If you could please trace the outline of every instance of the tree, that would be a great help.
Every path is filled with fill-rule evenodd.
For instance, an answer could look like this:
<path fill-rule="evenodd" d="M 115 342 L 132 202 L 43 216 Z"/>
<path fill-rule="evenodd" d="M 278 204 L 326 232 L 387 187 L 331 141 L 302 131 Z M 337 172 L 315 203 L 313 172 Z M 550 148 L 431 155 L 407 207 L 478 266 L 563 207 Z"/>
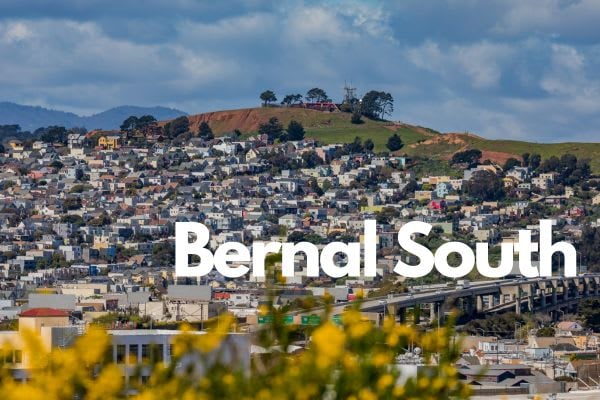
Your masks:
<path fill-rule="evenodd" d="M 293 120 L 288 124 L 287 131 L 287 139 L 292 141 L 296 141 L 303 140 L 305 135 L 305 131 L 302 124 L 301 123 L 294 120 Z"/>
<path fill-rule="evenodd" d="M 344 146 L 346 151 L 348 154 L 361 153 L 364 151 L 364 147 L 363 147 L 361 138 L 357 136 L 356 136 L 353 141 L 354 142 L 349 143 Z"/>
<path fill-rule="evenodd" d="M 579 303 L 578 310 L 578 314 L 583 320 L 584 324 L 587 328 L 591 329 L 595 332 L 600 332 L 600 300 L 596 298 L 592 299 L 586 299 Z"/>
<path fill-rule="evenodd" d="M 283 132 L 283 126 L 276 117 L 271 117 L 267 123 L 263 123 L 259 125 L 259 129 L 258 130 L 261 135 L 267 135 L 270 142 L 272 142 L 280 137 Z"/>
<path fill-rule="evenodd" d="M 529 167 L 530 161 L 530 153 L 526 152 L 522 154 L 522 161 L 523 159 L 522 166 L 525 167 Z"/>
<path fill-rule="evenodd" d="M 4 138 L 10 137 L 14 137 L 18 136 L 21 132 L 21 128 L 20 125 L 16 124 L 11 124 L 9 125 L 0 125 L 0 136 Z"/>
<path fill-rule="evenodd" d="M 504 197 L 503 183 L 499 176 L 490 171 L 484 170 L 480 171 L 476 171 L 473 175 L 470 180 L 465 183 L 465 190 L 471 197 L 486 201 L 494 201 L 499 200 Z"/>
<path fill-rule="evenodd" d="M 157 121 L 155 117 L 151 115 L 144 115 L 139 118 L 135 116 L 130 116 L 126 119 L 123 122 L 120 126 L 121 131 L 129 133 L 133 133 L 135 131 L 141 131 L 145 130 L 150 127 L 157 125 Z"/>
<path fill-rule="evenodd" d="M 595 272 L 600 271 L 600 246 L 597 244 L 600 243 L 600 228 L 596 227 L 592 227 L 584 224 L 581 237 L 576 246 L 581 255 L 581 263 L 587 266 L 590 271 Z"/>
<path fill-rule="evenodd" d="M 135 116 L 128 116 L 130 117 L 126 118 L 120 126 L 120 130 L 126 132 L 133 132 L 136 127 L 138 122 L 138 118 Z"/>
<path fill-rule="evenodd" d="M 458 152 L 454 154 L 451 160 L 453 164 L 467 164 L 470 166 L 474 166 L 478 164 L 482 156 L 482 152 L 477 149 L 469 149 L 464 151 Z"/>
<path fill-rule="evenodd" d="M 157 125 L 157 121 L 155 117 L 151 115 L 144 115 L 137 119 L 137 122 L 134 129 L 138 130 L 142 130 L 142 131 L 150 127 L 155 126 Z"/>
<path fill-rule="evenodd" d="M 327 95 L 325 91 L 323 89 L 317 88 L 311 88 L 307 93 L 305 97 L 308 102 L 325 102 L 329 100 Z"/>
<path fill-rule="evenodd" d="M 503 167 L 504 171 L 507 171 L 511 169 L 516 166 L 520 166 L 521 164 L 521 162 L 517 159 L 512 157 L 507 159 Z"/>
<path fill-rule="evenodd" d="M 68 133 L 66 128 L 61 126 L 50 126 L 46 128 L 41 128 L 37 129 L 34 133 L 37 137 L 38 135 L 42 141 L 48 143 L 58 143 L 67 144 L 68 138 Z"/>
<path fill-rule="evenodd" d="M 301 103 L 302 99 L 302 95 L 300 94 L 289 94 L 284 97 L 284 98 L 281 103 L 283 105 L 291 105 L 299 103 Z"/>
<path fill-rule="evenodd" d="M 373 90 L 366 93 L 362 100 L 361 107 L 361 114 L 372 119 L 384 119 L 385 115 L 390 115 L 393 111 L 393 98 L 391 94 L 386 92 Z"/>
<path fill-rule="evenodd" d="M 555 335 L 555 330 L 554 328 L 550 326 L 546 326 L 537 330 L 536 335 L 538 337 L 554 337 Z"/>
<path fill-rule="evenodd" d="M 274 92 L 270 90 L 266 90 L 260 94 L 260 98 L 263 102 L 263 107 L 265 107 L 271 103 L 278 101 Z"/>
<path fill-rule="evenodd" d="M 554 156 L 551 156 L 551 157 L 547 159 L 540 165 L 539 170 L 544 173 L 547 172 L 557 171 L 560 165 L 560 161 L 558 157 Z"/>
<path fill-rule="evenodd" d="M 189 131 L 189 119 L 185 116 L 181 116 L 169 122 L 165 125 L 163 129 L 165 134 L 170 138 L 174 138 L 181 134 Z"/>
<path fill-rule="evenodd" d="M 393 135 L 389 137 L 386 146 L 392 152 L 400 150 L 404 145 L 399 135 L 397 134 L 393 134 Z"/>
<path fill-rule="evenodd" d="M 380 100 L 381 114 L 380 119 L 384 119 L 386 115 L 392 116 L 390 115 L 394 112 L 393 104 L 394 100 L 391 94 L 386 92 L 380 92 Z"/>
<path fill-rule="evenodd" d="M 199 129 L 199 136 L 204 139 L 209 140 L 213 140 L 214 136 L 213 132 L 209 125 L 206 121 L 202 121 L 200 124 Z"/>
<path fill-rule="evenodd" d="M 365 150 L 372 152 L 374 148 L 374 142 L 371 140 L 373 139 L 367 138 L 369 139 L 365 140 L 364 145 Z"/>
<path fill-rule="evenodd" d="M 323 191 L 319 185 L 318 184 L 317 180 L 314 178 L 310 178 L 309 183 L 308 181 L 310 189 L 319 196 L 321 196 L 323 195 Z"/>
<path fill-rule="evenodd" d="M 352 113 L 351 122 L 353 124 L 360 124 L 364 123 L 364 122 L 361 117 L 362 117 L 360 112 L 357 110 L 356 110 Z"/>
<path fill-rule="evenodd" d="M 303 162 L 303 166 L 306 168 L 313 168 L 318 165 L 322 165 L 323 161 L 316 152 L 311 150 L 312 151 L 303 152 L 301 157 Z"/>
<path fill-rule="evenodd" d="M 529 159 L 529 167 L 533 170 L 537 170 L 540 166 L 541 162 L 541 158 L 540 154 L 534 153 L 533 155 L 532 153 Z"/>
<path fill-rule="evenodd" d="M 63 206 L 65 210 L 65 211 L 72 210 L 80 209 L 81 207 L 81 199 L 78 197 L 67 197 L 64 201 Z"/>

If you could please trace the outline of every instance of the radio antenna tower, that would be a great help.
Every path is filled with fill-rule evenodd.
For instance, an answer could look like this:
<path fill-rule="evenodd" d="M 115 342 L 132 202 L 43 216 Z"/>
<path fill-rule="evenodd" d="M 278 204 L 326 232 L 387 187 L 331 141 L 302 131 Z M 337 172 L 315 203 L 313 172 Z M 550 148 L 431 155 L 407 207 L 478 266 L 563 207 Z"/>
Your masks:
<path fill-rule="evenodd" d="M 356 88 L 349 86 L 345 81 L 344 90 L 344 98 L 343 103 L 349 104 L 353 104 L 357 99 L 356 94 Z"/>

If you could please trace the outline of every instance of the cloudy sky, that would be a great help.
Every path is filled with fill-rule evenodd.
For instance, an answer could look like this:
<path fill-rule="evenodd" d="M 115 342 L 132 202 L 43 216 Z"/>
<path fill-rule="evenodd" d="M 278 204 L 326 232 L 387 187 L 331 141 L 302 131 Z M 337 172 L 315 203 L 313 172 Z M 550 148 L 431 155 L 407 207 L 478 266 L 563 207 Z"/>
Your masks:
<path fill-rule="evenodd" d="M 360 94 L 372 89 L 389 91 L 395 98 L 394 119 L 435 128 L 440 131 L 471 132 L 492 138 L 511 138 L 535 141 L 600 140 L 600 0 L 490 0 L 312 1 L 85 0 L 1 0 L 0 5 L 0 99 L 88 114 L 121 104 L 174 106 L 189 113 L 254 106 L 262 89 L 272 88 L 281 99 L 286 93 L 304 93 L 313 86 L 323 87 L 335 101 L 341 98 L 344 81 L 351 81 Z"/>

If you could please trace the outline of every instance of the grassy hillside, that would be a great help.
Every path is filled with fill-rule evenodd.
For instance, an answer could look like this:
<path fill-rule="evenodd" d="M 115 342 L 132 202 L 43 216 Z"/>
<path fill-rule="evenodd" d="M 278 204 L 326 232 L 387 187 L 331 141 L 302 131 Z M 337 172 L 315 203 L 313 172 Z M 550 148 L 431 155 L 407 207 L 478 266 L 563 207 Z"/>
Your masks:
<path fill-rule="evenodd" d="M 292 120 L 296 120 L 302 123 L 306 131 L 308 137 L 313 137 L 327 144 L 349 142 L 357 136 L 364 140 L 370 138 L 374 141 L 377 151 L 384 151 L 389 136 L 396 132 L 401 135 L 404 142 L 409 144 L 435 137 L 438 133 L 427 129 L 408 125 L 401 125 L 368 120 L 364 118 L 364 124 L 351 124 L 351 114 L 339 112 L 330 113 L 306 109 L 292 108 L 253 108 L 227 111 L 221 111 L 194 115 L 189 117 L 191 127 L 193 131 L 198 129 L 199 124 L 204 121 L 208 122 L 214 133 L 218 135 L 238 129 L 243 133 L 256 133 L 260 124 L 275 116 L 286 126 Z"/>
<path fill-rule="evenodd" d="M 201 121 L 207 121 L 217 135 L 238 129 L 243 133 L 253 133 L 257 131 L 260 124 L 265 122 L 271 117 L 277 117 L 285 126 L 292 120 L 297 120 L 304 125 L 308 137 L 313 137 L 327 144 L 349 142 L 357 136 L 364 140 L 370 138 L 375 142 L 375 151 L 383 151 L 389 136 L 395 132 L 399 134 L 406 145 L 400 152 L 410 154 L 445 159 L 450 159 L 455 152 L 471 148 L 481 149 L 484 157 L 500 163 L 511 157 L 519 158 L 525 152 L 541 154 L 545 158 L 555 155 L 559 157 L 566 153 L 571 153 L 580 158 L 590 159 L 594 173 L 600 173 L 600 143 L 560 143 L 546 144 L 507 140 L 490 140 L 475 135 L 460 133 L 440 134 L 430 129 L 406 124 L 397 124 L 367 120 L 363 124 L 355 125 L 350 122 L 350 114 L 338 112 L 331 113 L 305 109 L 291 108 L 252 108 L 246 109 L 214 112 L 189 116 L 192 131 L 197 129 Z"/>

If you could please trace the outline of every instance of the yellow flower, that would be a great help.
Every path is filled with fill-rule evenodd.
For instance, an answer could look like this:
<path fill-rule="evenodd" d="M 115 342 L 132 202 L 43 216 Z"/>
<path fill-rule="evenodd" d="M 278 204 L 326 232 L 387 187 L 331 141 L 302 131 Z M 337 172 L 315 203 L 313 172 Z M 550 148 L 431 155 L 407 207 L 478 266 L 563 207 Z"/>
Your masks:
<path fill-rule="evenodd" d="M 399 336 L 394 332 L 393 332 L 389 334 L 386 339 L 386 344 L 391 347 L 394 347 L 398 345 L 399 341 Z"/>
<path fill-rule="evenodd" d="M 312 337 L 313 342 L 317 356 L 317 365 L 321 368 L 327 368 L 337 361 L 344 352 L 345 342 L 345 334 L 331 322 L 327 322 L 316 329 Z"/>
<path fill-rule="evenodd" d="M 383 391 L 385 390 L 394 383 L 394 379 L 392 375 L 390 374 L 383 374 L 379 379 L 377 383 L 377 387 L 379 391 Z"/>
<path fill-rule="evenodd" d="M 400 397 L 404 396 L 405 392 L 405 390 L 403 386 L 396 386 L 395 388 L 394 386 L 393 393 L 392 391 L 394 397 Z"/>
<path fill-rule="evenodd" d="M 376 400 L 378 399 L 375 393 L 373 393 L 370 389 L 366 388 L 364 388 L 359 391 L 358 396 L 360 400 Z"/>
<path fill-rule="evenodd" d="M 430 384 L 430 380 L 426 377 L 422 377 L 418 379 L 417 384 L 418 388 L 422 390 L 424 390 L 428 388 Z"/>
<path fill-rule="evenodd" d="M 235 380 L 234 376 L 231 374 L 227 374 L 223 376 L 222 381 L 225 386 L 230 386 L 234 384 Z"/>
<path fill-rule="evenodd" d="M 435 392 L 436 391 L 442 390 L 445 386 L 445 380 L 438 376 L 434 378 L 432 383 L 431 386 Z"/>
<path fill-rule="evenodd" d="M 349 328 L 349 334 L 351 338 L 355 339 L 359 339 L 363 337 L 368 334 L 371 330 L 373 326 L 371 322 L 363 321 L 359 321 L 359 322 L 352 324 Z"/>
<path fill-rule="evenodd" d="M 263 316 L 269 314 L 270 309 L 269 308 L 267 305 L 263 304 L 258 307 L 258 311 L 259 315 Z"/>
<path fill-rule="evenodd" d="M 348 353 L 344 355 L 343 360 L 343 365 L 345 370 L 350 371 L 355 371 L 358 366 L 358 361 L 356 356 Z"/>
<path fill-rule="evenodd" d="M 376 367 L 382 367 L 391 363 L 392 359 L 392 355 L 390 353 L 384 352 L 378 352 L 373 356 L 372 360 L 372 364 Z"/>

